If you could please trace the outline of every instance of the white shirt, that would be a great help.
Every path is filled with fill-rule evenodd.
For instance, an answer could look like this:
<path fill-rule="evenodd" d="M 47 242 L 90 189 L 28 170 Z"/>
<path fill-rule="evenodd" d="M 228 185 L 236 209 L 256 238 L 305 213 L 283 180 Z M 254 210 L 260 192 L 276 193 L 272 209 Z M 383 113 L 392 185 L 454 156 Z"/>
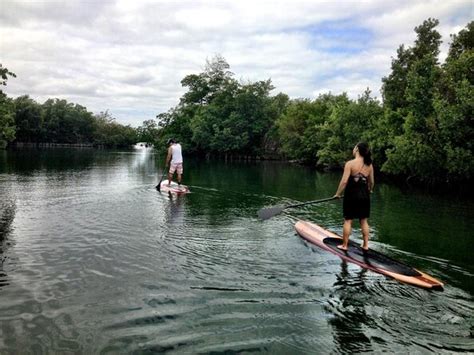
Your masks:
<path fill-rule="evenodd" d="M 181 163 L 183 162 L 181 145 L 179 143 L 175 143 L 171 145 L 172 155 L 171 164 L 176 164 Z"/>

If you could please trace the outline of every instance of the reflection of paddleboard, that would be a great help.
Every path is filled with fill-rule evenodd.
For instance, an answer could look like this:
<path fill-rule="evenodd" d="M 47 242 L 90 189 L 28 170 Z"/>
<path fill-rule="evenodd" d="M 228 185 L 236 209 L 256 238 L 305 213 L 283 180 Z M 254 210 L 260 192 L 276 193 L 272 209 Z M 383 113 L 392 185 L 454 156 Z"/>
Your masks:
<path fill-rule="evenodd" d="M 349 249 L 345 251 L 338 249 L 336 246 L 342 244 L 342 238 L 334 233 L 326 230 L 316 224 L 304 221 L 298 221 L 295 225 L 295 229 L 300 236 L 309 242 L 325 250 L 332 252 L 344 260 L 354 263 L 362 267 L 393 278 L 399 281 L 410 284 L 426 288 L 442 290 L 443 284 L 438 280 L 409 266 L 373 250 L 369 249 L 368 251 L 363 250 L 360 246 L 349 240 Z"/>
<path fill-rule="evenodd" d="M 183 185 L 179 185 L 179 184 L 175 182 L 171 182 L 170 186 L 168 186 L 168 180 L 163 180 L 161 183 L 160 187 L 160 191 L 163 192 L 168 192 L 176 194 L 185 194 L 190 192 L 189 188 L 187 186 Z"/>

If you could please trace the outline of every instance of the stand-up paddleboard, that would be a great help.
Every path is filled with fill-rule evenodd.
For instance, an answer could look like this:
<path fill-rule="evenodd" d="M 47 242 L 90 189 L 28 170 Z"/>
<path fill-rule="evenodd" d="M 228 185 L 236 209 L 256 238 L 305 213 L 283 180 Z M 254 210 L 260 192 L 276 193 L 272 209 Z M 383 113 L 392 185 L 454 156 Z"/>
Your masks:
<path fill-rule="evenodd" d="M 344 260 L 354 263 L 362 267 L 393 278 L 399 281 L 425 288 L 443 290 L 443 284 L 438 280 L 422 272 L 371 249 L 365 251 L 353 241 L 349 241 L 349 246 L 347 251 L 340 250 L 337 246 L 342 244 L 342 237 L 323 228 L 313 223 L 304 221 L 298 221 L 295 225 L 296 232 L 304 239 L 313 244 L 338 256 Z"/>
<path fill-rule="evenodd" d="M 168 180 L 163 180 L 160 185 L 160 191 L 163 192 L 169 192 L 173 194 L 185 194 L 190 193 L 190 191 L 188 187 L 184 185 L 179 185 L 179 184 L 175 182 L 171 182 L 171 183 L 168 187 Z"/>

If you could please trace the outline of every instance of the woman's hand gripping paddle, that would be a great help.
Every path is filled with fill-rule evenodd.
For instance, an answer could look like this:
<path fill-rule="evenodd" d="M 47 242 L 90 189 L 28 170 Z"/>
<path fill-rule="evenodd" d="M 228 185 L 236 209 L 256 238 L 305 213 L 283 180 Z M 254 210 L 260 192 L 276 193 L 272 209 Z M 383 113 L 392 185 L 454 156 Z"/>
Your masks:
<path fill-rule="evenodd" d="M 338 197 L 330 197 L 332 198 L 327 198 L 319 200 L 310 201 L 302 203 L 292 205 L 282 206 L 278 206 L 267 208 L 260 209 L 257 214 L 260 219 L 265 220 L 270 218 L 276 215 L 281 213 L 284 209 L 298 207 L 310 204 L 314 204 L 329 201 L 336 199 L 338 199 Z"/>

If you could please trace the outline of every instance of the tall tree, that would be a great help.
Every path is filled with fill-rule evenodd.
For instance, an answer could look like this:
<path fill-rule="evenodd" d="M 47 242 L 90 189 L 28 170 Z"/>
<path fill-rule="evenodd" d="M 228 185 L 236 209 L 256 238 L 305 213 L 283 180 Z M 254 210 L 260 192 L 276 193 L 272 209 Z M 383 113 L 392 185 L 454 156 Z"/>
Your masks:
<path fill-rule="evenodd" d="M 340 96 L 336 102 L 327 120 L 321 127 L 320 133 L 317 136 L 321 142 L 321 146 L 317 154 L 319 164 L 330 167 L 342 167 L 345 161 L 351 157 L 352 148 L 360 141 L 364 141 L 369 142 L 372 147 L 371 134 L 375 128 L 376 124 L 383 115 L 383 110 L 380 104 L 376 99 L 371 97 L 371 93 L 368 88 L 356 101 L 350 100 L 344 95 Z"/>
<path fill-rule="evenodd" d="M 94 115 L 81 105 L 70 103 L 65 100 L 57 99 L 49 99 L 42 105 L 43 123 L 43 141 L 55 143 L 92 143 L 94 135 Z"/>
<path fill-rule="evenodd" d="M 0 63 L 0 86 L 5 86 L 7 85 L 8 77 L 16 77 L 16 74 L 10 71 Z M 0 88 L 0 90 L 2 93 L 3 91 Z"/>
<path fill-rule="evenodd" d="M 210 103 L 217 94 L 226 88 L 230 82 L 234 81 L 233 77 L 233 73 L 229 70 L 230 66 L 222 56 L 217 55 L 210 60 L 206 60 L 205 70 L 199 74 L 193 74 L 187 75 L 181 82 L 182 87 L 188 87 L 188 91 L 183 96 L 180 101 L 181 105 L 197 104 L 201 105 Z"/>
<path fill-rule="evenodd" d="M 279 111 L 270 96 L 273 87 L 270 80 L 256 82 L 242 83 L 234 79 L 229 65 L 222 56 L 218 55 L 207 61 L 203 73 L 187 75 L 180 83 L 189 89 L 181 98 L 178 106 L 164 113 L 158 115 L 159 125 L 163 128 L 160 140 L 170 137 L 181 139 L 187 151 L 192 151 L 202 153 L 212 153 L 260 155 L 268 132 L 273 126 Z"/>
<path fill-rule="evenodd" d="M 7 97 L 7 95 L 0 91 L 0 149 L 4 149 L 8 143 L 14 140 L 16 131 L 14 123 L 14 107 L 13 100 Z"/>
<path fill-rule="evenodd" d="M 407 105 L 405 97 L 405 92 L 407 85 L 407 76 L 413 62 L 413 54 L 411 49 L 406 49 L 404 45 L 402 45 L 397 49 L 397 58 L 392 59 L 391 72 L 387 77 L 382 77 L 382 93 L 384 105 L 387 109 L 396 112 L 399 110 L 403 110 Z"/>
<path fill-rule="evenodd" d="M 291 101 L 284 113 L 278 118 L 277 125 L 281 141 L 281 150 L 284 155 L 291 159 L 296 159 L 312 163 L 333 165 L 334 161 L 334 154 L 339 154 L 339 150 L 330 153 L 329 145 L 336 144 L 339 148 L 343 143 L 343 139 L 336 126 L 340 123 L 334 111 L 339 110 L 344 111 L 347 106 L 350 102 L 346 94 L 339 95 L 325 94 L 320 96 L 313 101 L 306 99 L 303 100 L 299 99 Z M 322 152 L 325 146 L 327 151 Z"/>
<path fill-rule="evenodd" d="M 156 121 L 151 119 L 149 120 L 145 120 L 140 127 L 137 128 L 137 132 L 139 142 L 144 142 L 152 144 L 157 144 L 159 136 L 159 129 L 158 125 Z"/>
<path fill-rule="evenodd" d="M 16 142 L 39 142 L 42 130 L 42 117 L 41 106 L 28 96 L 27 95 L 18 97 L 14 100 L 15 110 L 16 138 Z"/>
<path fill-rule="evenodd" d="M 125 126 L 116 122 L 115 118 L 107 111 L 94 115 L 94 144 L 105 146 L 111 148 L 124 147 L 129 147 L 139 141 L 137 134 L 137 130 L 129 125 Z"/>
<path fill-rule="evenodd" d="M 439 140 L 446 158 L 447 180 L 468 180 L 474 177 L 474 59 L 474 20 L 457 34 L 452 36 L 449 53 L 443 68 L 442 86 L 435 100 L 435 112 L 438 119 L 438 130 Z"/>
<path fill-rule="evenodd" d="M 8 98 L 6 94 L 0 88 L 0 149 L 4 149 L 8 143 L 14 139 L 15 135 L 14 106 L 12 99 Z M 14 73 L 10 71 L 6 68 L 0 63 L 0 86 L 5 86 L 9 77 L 17 77 Z"/>
<path fill-rule="evenodd" d="M 404 134 L 405 125 L 421 128 L 425 117 L 433 111 L 434 86 L 439 77 L 438 59 L 441 36 L 434 28 L 439 24 L 438 20 L 430 18 L 414 29 L 417 35 L 414 47 L 408 49 L 402 44 L 397 51 L 397 57 L 392 60 L 391 73 L 386 77 L 382 78 L 382 92 L 384 106 L 386 110 L 383 119 L 383 124 L 379 126 L 378 132 L 379 138 L 375 144 L 380 157 L 385 159 L 386 151 L 395 152 L 395 140 L 398 140 L 398 145 L 402 144 L 403 139 L 397 138 Z M 390 163 L 385 167 L 386 171 L 396 169 Z"/>
<path fill-rule="evenodd" d="M 415 29 L 417 36 L 414 47 L 410 49 L 412 56 L 407 68 L 405 80 L 406 84 L 404 94 L 405 106 L 402 111 L 396 107 L 403 120 L 401 133 L 393 138 L 393 147 L 387 149 L 387 161 L 381 170 L 397 174 L 404 174 L 421 179 L 428 176 L 440 176 L 446 162 L 437 136 L 438 124 L 434 107 L 434 99 L 438 89 L 437 84 L 441 75 L 441 69 L 438 63 L 438 57 L 441 36 L 435 29 L 439 22 L 434 19 L 428 19 Z M 393 108 L 388 106 L 386 115 L 393 116 Z"/>

